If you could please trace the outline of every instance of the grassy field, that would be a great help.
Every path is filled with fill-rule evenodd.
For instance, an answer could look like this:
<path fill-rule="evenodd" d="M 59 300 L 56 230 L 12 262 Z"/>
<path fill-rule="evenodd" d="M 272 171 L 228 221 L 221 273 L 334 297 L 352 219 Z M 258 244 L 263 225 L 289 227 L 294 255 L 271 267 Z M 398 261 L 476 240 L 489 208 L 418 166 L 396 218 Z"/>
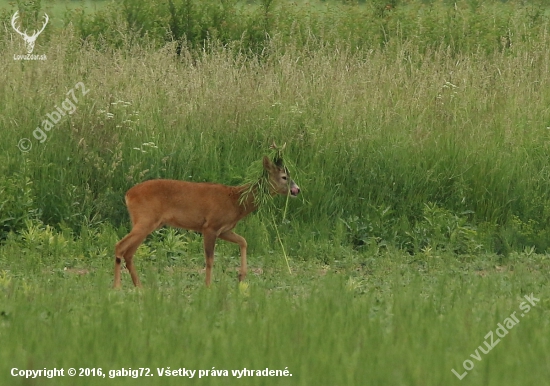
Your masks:
<path fill-rule="evenodd" d="M 0 384 L 158 384 L 192 382 L 203 384 L 440 385 L 457 383 L 477 385 L 544 384 L 549 377 L 550 159 L 550 46 L 547 8 L 536 2 L 382 2 L 291 2 L 129 1 L 117 3 L 28 2 L 2 4 L 0 14 L 0 127 L 4 136 L 0 144 Z M 204 288 L 204 263 L 201 235 L 166 228 L 153 233 L 138 251 L 135 260 L 145 288 L 136 291 L 125 272 L 122 291 L 111 291 L 115 243 L 128 232 L 129 222 L 123 198 L 126 190 L 145 179 L 162 178 L 241 184 L 251 164 L 262 159 L 272 141 L 287 143 L 285 157 L 302 194 L 290 202 L 285 215 L 256 212 L 236 227 L 249 243 L 249 288 L 237 287 L 238 248 L 218 241 L 212 288 Z M 22 28 L 35 29 L 47 9 L 51 22 L 37 40 L 33 51 L 45 60 L 23 60 L 27 48 L 9 24 L 15 9 L 19 9 Z M 64 368 L 65 377 L 24 379 L 11 371 Z M 193 380 L 158 375 L 167 368 L 196 370 Z M 154 376 L 109 378 L 124 369 L 149 369 Z M 89 368 L 96 376 L 68 377 L 68 368 Z M 280 371 L 280 376 L 242 375 L 244 369 Z M 289 257 L 289 274 L 275 228 Z M 278 197 L 275 206 L 285 207 L 284 197 Z"/>
<path fill-rule="evenodd" d="M 548 256 L 513 253 L 505 264 L 497 255 L 485 255 L 470 259 L 457 259 L 454 255 L 428 254 L 413 256 L 397 252 L 375 256 L 351 254 L 328 265 L 305 261 L 292 261 L 293 274 L 289 275 L 280 257 L 256 256 L 250 260 L 251 272 L 246 291 L 236 286 L 237 254 L 217 254 L 213 287 L 205 289 L 199 238 L 189 241 L 181 259 L 139 259 L 138 266 L 145 288 L 140 291 L 131 289 L 129 274 L 123 274 L 123 291 L 111 291 L 113 231 L 74 242 L 54 233 L 46 240 L 39 239 L 46 232 L 24 236 L 24 240 L 9 240 L 0 251 L 0 337 L 0 382 L 5 385 L 122 384 L 172 384 L 331 385 L 436 385 L 461 383 L 453 370 L 469 385 L 544 384 L 549 375 L 549 315 Z M 28 380 L 10 375 L 12 369 L 65 369 L 65 377 Z M 231 372 L 232 370 L 288 370 L 292 377 L 240 376 Z M 109 371 L 147 368 L 154 375 L 137 379 L 127 375 L 110 379 Z M 159 376 L 157 368 L 197 370 L 193 379 Z M 67 377 L 68 368 L 101 368 L 103 376 Z M 497 330 L 513 312 L 519 321 L 505 330 Z M 227 370 L 227 375 L 213 376 L 198 371 Z M 528 313 L 522 302 L 529 304 L 524 295 L 534 296 Z M 163 241 L 163 250 L 171 249 L 168 241 Z M 87 260 L 91 248 L 97 256 Z"/>

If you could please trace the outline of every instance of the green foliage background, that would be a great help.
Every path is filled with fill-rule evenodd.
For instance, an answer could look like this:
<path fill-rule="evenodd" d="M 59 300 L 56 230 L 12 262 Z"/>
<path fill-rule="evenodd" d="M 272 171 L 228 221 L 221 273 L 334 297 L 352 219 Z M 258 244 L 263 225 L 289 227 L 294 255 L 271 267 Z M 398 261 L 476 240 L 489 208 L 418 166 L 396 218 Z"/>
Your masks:
<path fill-rule="evenodd" d="M 374 251 L 391 246 L 415 253 L 425 248 L 442 249 L 462 254 L 490 251 L 506 254 L 511 250 L 534 246 L 537 251 L 546 251 L 550 238 L 548 135 L 550 136 L 548 11 L 544 3 L 511 1 L 423 2 L 419 1 L 311 2 L 261 1 L 257 2 L 176 0 L 144 2 L 129 0 L 121 2 L 101 2 L 95 9 L 42 2 L 21 2 L 3 9 L 1 30 L 0 123 L 5 140 L 0 143 L 0 238 L 25 228 L 25 221 L 36 221 L 79 233 L 82 228 L 102 225 L 129 226 L 123 200 L 124 192 L 137 182 L 158 177 L 240 184 L 249 165 L 265 154 L 272 140 L 287 144 L 286 156 L 298 167 L 291 172 L 304 191 L 300 200 L 292 200 L 285 232 L 288 246 L 303 259 L 320 255 L 311 249 L 344 247 Z M 12 57 L 25 52 L 22 42 L 10 27 L 10 17 L 18 7 L 22 24 L 30 30 L 41 22 L 42 10 L 51 12 L 51 24 L 39 38 L 34 53 L 47 53 L 47 61 L 17 61 Z M 76 112 L 61 119 L 42 144 L 33 137 L 33 130 L 69 96 L 71 88 L 78 100 Z M 256 219 L 243 224 L 243 234 L 252 233 L 252 247 L 264 252 L 273 241 L 273 232 Z M 15 146 L 21 138 L 30 138 L 33 148 L 25 154 Z M 80 81 L 89 92 L 85 96 L 76 86 Z"/>

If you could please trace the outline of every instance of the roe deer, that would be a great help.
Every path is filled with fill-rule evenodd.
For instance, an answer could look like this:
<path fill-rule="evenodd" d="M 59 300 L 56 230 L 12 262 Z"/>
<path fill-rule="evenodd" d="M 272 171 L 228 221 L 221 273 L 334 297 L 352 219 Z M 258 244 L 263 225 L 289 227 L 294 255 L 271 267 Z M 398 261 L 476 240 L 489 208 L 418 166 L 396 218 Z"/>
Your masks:
<path fill-rule="evenodd" d="M 115 245 L 115 257 L 114 288 L 121 287 L 121 259 L 123 258 L 135 286 L 141 286 L 136 270 L 132 260 L 137 248 L 151 232 L 164 225 L 168 225 L 202 233 L 206 263 L 206 285 L 210 286 L 216 238 L 219 238 L 240 245 L 241 264 L 238 277 L 239 281 L 245 280 L 247 270 L 246 257 L 247 244 L 245 239 L 232 231 L 238 222 L 257 208 L 255 199 L 259 187 L 252 185 L 232 186 L 210 183 L 201 183 L 162 179 L 156 179 L 137 184 L 126 193 L 125 200 L 131 219 L 132 231 Z M 287 170 L 282 164 L 282 160 L 278 159 L 274 162 L 264 155 L 263 167 L 267 174 L 269 189 L 272 196 L 277 194 L 297 196 L 301 190 L 290 178 Z M 251 194 L 246 195 L 241 201 L 241 195 L 248 190 Z"/>

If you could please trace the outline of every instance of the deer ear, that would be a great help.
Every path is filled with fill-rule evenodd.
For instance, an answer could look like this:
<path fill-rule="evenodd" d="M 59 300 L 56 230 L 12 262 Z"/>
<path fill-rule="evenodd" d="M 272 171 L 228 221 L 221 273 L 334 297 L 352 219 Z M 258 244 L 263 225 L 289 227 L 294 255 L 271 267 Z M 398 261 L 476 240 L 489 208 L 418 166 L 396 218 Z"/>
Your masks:
<path fill-rule="evenodd" d="M 263 165 L 264 169 L 268 171 L 272 170 L 274 166 L 271 160 L 266 156 L 264 156 L 263 159 Z"/>

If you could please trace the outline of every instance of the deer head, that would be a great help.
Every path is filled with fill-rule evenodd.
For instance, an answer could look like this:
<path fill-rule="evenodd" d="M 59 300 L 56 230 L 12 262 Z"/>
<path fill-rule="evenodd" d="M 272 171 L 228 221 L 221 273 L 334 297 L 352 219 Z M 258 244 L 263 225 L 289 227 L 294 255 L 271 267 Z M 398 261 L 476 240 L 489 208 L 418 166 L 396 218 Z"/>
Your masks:
<path fill-rule="evenodd" d="M 25 29 L 25 32 L 21 32 L 16 25 L 16 21 L 19 16 L 18 11 L 12 16 L 11 23 L 12 27 L 16 32 L 22 36 L 25 42 L 27 53 L 30 54 L 33 52 L 36 39 L 42 33 L 46 26 L 49 20 L 48 14 L 44 14 L 44 22 L 42 28 L 38 31 L 34 30 L 32 36 L 28 36 Z"/>
<path fill-rule="evenodd" d="M 263 167 L 268 172 L 270 185 L 272 194 L 279 194 L 286 195 L 290 193 L 291 197 L 296 197 L 300 192 L 300 188 L 290 177 L 287 168 L 284 166 L 281 158 L 276 158 L 273 163 L 267 156 L 263 158 Z"/>

